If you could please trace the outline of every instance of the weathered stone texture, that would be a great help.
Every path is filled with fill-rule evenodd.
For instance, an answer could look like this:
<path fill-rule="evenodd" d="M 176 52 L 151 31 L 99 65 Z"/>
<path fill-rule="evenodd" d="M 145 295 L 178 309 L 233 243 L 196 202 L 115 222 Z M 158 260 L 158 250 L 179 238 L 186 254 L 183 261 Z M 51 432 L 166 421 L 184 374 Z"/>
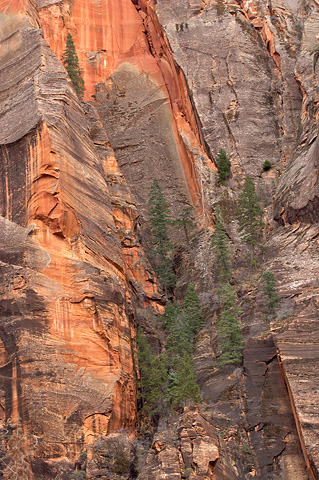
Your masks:
<path fill-rule="evenodd" d="M 60 58 L 68 29 L 73 32 L 86 87 L 85 99 L 92 96 L 96 100 L 99 113 L 108 133 L 111 143 L 140 212 L 144 214 L 149 188 L 154 176 L 158 176 L 171 203 L 173 210 L 177 212 L 191 202 L 202 212 L 202 198 L 196 161 L 204 162 L 214 171 L 213 165 L 208 158 L 197 115 L 192 105 L 183 73 L 175 63 L 153 10 L 147 3 L 140 6 L 128 0 L 93 2 L 82 2 L 78 0 L 71 6 L 67 1 L 49 6 L 39 3 L 44 35 L 56 55 Z M 169 178 L 174 178 L 173 187 Z M 89 22 L 82 20 L 88 18 Z"/>
<path fill-rule="evenodd" d="M 297 433 L 294 422 L 294 418 L 283 377 L 278 363 L 275 344 L 271 336 L 264 339 L 250 339 L 246 345 L 244 355 L 245 384 L 246 388 L 248 433 L 253 450 L 257 460 L 259 478 L 295 478 L 307 480 L 309 477 L 306 470 Z"/>
<path fill-rule="evenodd" d="M 41 36 L 41 32 L 33 28 L 25 16 L 6 8 L 2 13 L 1 39 L 5 48 L 1 50 L 2 76 L 0 91 L 1 113 L 1 180 L 0 187 L 1 209 L 1 368 L 3 375 L 1 382 L 2 421 L 22 421 L 25 429 L 39 438 L 33 471 L 53 478 L 55 474 L 49 459 L 67 458 L 73 462 L 79 452 L 99 435 L 121 428 L 133 429 L 135 425 L 136 403 L 135 371 L 133 361 L 135 330 L 135 316 L 131 298 L 133 273 L 127 274 L 127 265 L 135 265 L 123 251 L 125 243 L 120 214 L 114 215 L 114 192 L 112 204 L 105 178 L 112 173 L 112 162 L 104 166 L 90 138 L 86 119 L 65 71 Z M 157 306 L 157 284 L 149 266 L 149 272 L 142 280 L 135 278 L 137 294 L 145 290 L 144 307 Z M 128 228 L 135 228 L 137 216 L 136 208 L 132 202 Z M 139 243 L 136 236 L 134 242 L 135 255 L 142 262 Z"/>
<path fill-rule="evenodd" d="M 191 480 L 206 480 L 210 479 L 221 480 L 226 478 L 230 480 L 234 480 L 239 477 L 236 468 L 230 463 L 228 458 L 224 455 L 220 457 L 220 446 L 218 437 L 214 428 L 205 418 L 200 412 L 197 407 L 190 405 L 184 408 L 184 411 L 179 420 L 170 418 L 170 425 L 161 424 L 159 428 L 159 432 L 155 435 L 152 446 L 148 455 L 145 463 L 138 477 L 138 480 L 163 480 L 167 478 L 176 480 L 180 480 L 185 477 Z"/>
<path fill-rule="evenodd" d="M 244 174 L 251 174 L 265 203 L 270 204 L 277 187 L 274 216 L 278 222 L 269 226 L 264 265 L 275 273 L 282 302 L 277 319 L 269 326 L 281 358 L 281 374 L 271 338 L 259 338 L 269 327 L 261 317 L 262 305 L 257 293 L 242 286 L 243 324 L 248 341 L 245 353 L 246 382 L 240 371 L 216 373 L 214 318 L 197 339 L 196 366 L 202 391 L 220 435 L 196 409 L 185 410 L 177 430 L 159 431 L 138 478 L 147 479 L 224 479 L 301 480 L 308 479 L 293 420 L 294 414 L 303 453 L 314 478 L 318 469 L 317 374 L 317 227 L 309 224 L 318 222 L 317 147 L 318 61 L 317 35 L 319 18 L 316 3 L 282 0 L 190 0 L 133 0 L 37 0 L 6 0 L 0 6 L 0 276 L 0 366 L 2 374 L 0 385 L 1 420 L 21 421 L 29 433 L 40 437 L 32 468 L 36 474 L 50 478 L 72 470 L 74 461 L 85 444 L 93 444 L 98 436 L 123 428 L 134 429 L 136 410 L 134 347 L 136 307 L 143 321 L 164 309 L 157 281 L 140 243 L 150 185 L 157 175 L 175 216 L 190 203 L 197 207 L 198 224 L 211 226 L 214 206 L 224 196 L 233 243 L 238 242 L 231 216 Z M 212 295 L 209 234 L 202 232 L 175 256 L 183 283 L 196 276 L 206 307 L 219 303 Z M 87 104 L 80 104 L 60 60 L 68 31 L 74 38 L 85 82 Z M 227 191 L 218 187 L 212 158 L 222 146 L 231 158 L 232 174 Z M 92 476 L 97 475 L 97 456 L 105 457 L 104 475 L 112 475 L 106 437 L 89 459 Z M 124 435 L 121 441 L 130 465 L 133 461 L 132 444 Z M 261 170 L 264 160 L 270 160 L 274 166 L 268 173 Z M 293 412 L 282 379 L 287 381 Z M 238 452 L 248 442 L 252 452 Z M 173 240 L 180 242 L 179 232 L 175 231 Z"/>

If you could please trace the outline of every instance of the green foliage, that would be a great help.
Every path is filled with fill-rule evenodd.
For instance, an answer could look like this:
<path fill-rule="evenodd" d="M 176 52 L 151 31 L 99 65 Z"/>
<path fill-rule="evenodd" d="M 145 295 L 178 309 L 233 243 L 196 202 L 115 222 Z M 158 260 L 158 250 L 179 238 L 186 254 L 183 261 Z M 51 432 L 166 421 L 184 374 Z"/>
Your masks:
<path fill-rule="evenodd" d="M 251 454 L 251 450 L 247 445 L 243 445 L 242 449 L 244 453 Z"/>
<path fill-rule="evenodd" d="M 232 274 L 231 269 L 229 245 L 229 239 L 226 232 L 222 216 L 220 209 L 216 209 L 216 220 L 215 229 L 212 238 L 212 243 L 215 253 L 215 263 L 217 271 L 219 283 L 219 293 L 222 305 L 222 310 L 218 324 L 218 340 L 221 353 L 218 360 L 218 366 L 229 364 L 237 364 L 241 361 L 242 341 L 241 329 L 239 319 L 240 310 L 237 305 L 237 297 L 234 288 L 230 282 Z"/>
<path fill-rule="evenodd" d="M 190 282 L 188 285 L 184 303 L 184 309 L 185 323 L 190 330 L 192 335 L 196 335 L 205 325 L 205 319 L 201 311 L 201 306 L 193 284 Z"/>
<path fill-rule="evenodd" d="M 276 282 L 274 274 L 270 271 L 265 271 L 262 276 L 263 287 L 262 288 L 266 298 L 266 302 L 268 313 L 269 315 L 273 315 L 278 304 L 280 299 L 279 298 L 276 287 Z"/>
<path fill-rule="evenodd" d="M 187 401 L 196 402 L 200 402 L 201 398 L 198 385 L 196 383 L 196 376 L 193 361 L 190 355 L 184 352 L 178 361 L 175 373 L 171 372 L 170 381 L 170 385 L 168 393 L 169 399 L 173 407 L 179 407 L 185 405 Z"/>
<path fill-rule="evenodd" d="M 189 227 L 193 225 L 193 223 L 191 219 L 191 214 L 194 207 L 190 206 L 182 210 L 183 211 L 179 214 L 179 218 L 174 220 L 171 224 L 182 228 L 183 228 L 187 242 L 189 242 L 188 230 L 188 226 Z"/>
<path fill-rule="evenodd" d="M 268 160 L 266 160 L 263 164 L 263 170 L 266 171 L 270 170 L 272 167 L 272 165 L 270 161 Z"/>
<path fill-rule="evenodd" d="M 219 184 L 224 185 L 226 181 L 230 176 L 231 172 L 230 167 L 230 162 L 225 151 L 226 150 L 220 149 L 216 158 L 217 167 L 218 171 L 218 178 Z"/>
<path fill-rule="evenodd" d="M 167 287 L 174 287 L 175 283 L 175 275 L 173 271 L 173 264 L 170 255 L 172 248 L 168 233 L 168 227 L 170 223 L 170 219 L 169 206 L 164 196 L 161 188 L 157 179 L 155 177 L 150 190 L 150 193 L 148 204 L 149 208 L 148 213 L 154 253 L 157 258 L 156 271 L 161 282 Z"/>
<path fill-rule="evenodd" d="M 82 470 L 76 470 L 70 475 L 69 480 L 85 480 L 86 478 L 86 472 Z"/>
<path fill-rule="evenodd" d="M 226 232 L 220 209 L 218 207 L 216 210 L 216 219 L 215 228 L 214 232 L 212 236 L 212 244 L 214 251 L 216 260 L 215 263 L 216 268 L 219 282 L 223 282 L 229 280 L 231 276 L 231 270 L 229 258 L 230 258 L 229 243 L 229 239 Z"/>
<path fill-rule="evenodd" d="M 171 327 L 177 320 L 177 319 L 181 314 L 181 310 L 178 304 L 168 301 L 165 307 L 163 316 L 162 317 L 162 321 L 165 328 L 165 329 L 170 331 Z"/>
<path fill-rule="evenodd" d="M 155 356 L 152 352 L 149 344 L 143 332 L 138 327 L 137 332 L 138 357 L 141 379 L 139 383 L 140 389 L 140 398 L 143 404 L 142 409 L 146 414 L 151 415 L 155 413 L 163 413 L 165 409 L 165 400 L 167 392 L 168 374 L 168 369 L 166 355 L 162 353 L 162 354 Z"/>
<path fill-rule="evenodd" d="M 193 346 L 190 340 L 192 336 L 191 331 L 189 324 L 185 320 L 185 316 L 181 313 L 176 319 L 174 323 L 171 324 L 169 331 L 169 335 L 167 341 L 167 353 L 169 358 L 169 362 L 171 366 L 175 367 L 178 362 L 179 357 L 185 352 L 187 353 L 191 353 L 193 349 Z"/>
<path fill-rule="evenodd" d="M 223 308 L 218 325 L 218 335 L 221 354 L 218 360 L 218 365 L 220 366 L 228 364 L 240 364 L 242 353 L 242 337 L 239 319 L 240 310 L 237 305 L 237 297 L 233 287 L 230 283 L 224 281 L 219 290 L 221 297 Z"/>
<path fill-rule="evenodd" d="M 193 469 L 189 467 L 190 468 L 186 468 L 181 470 L 182 476 L 182 478 L 188 479 L 193 472 Z"/>
<path fill-rule="evenodd" d="M 71 34 L 69 32 L 67 36 L 66 46 L 64 50 L 62 58 L 62 62 L 66 69 L 78 96 L 81 98 L 83 97 L 84 89 L 84 81 L 81 75 L 82 73 L 79 65 L 79 61 L 78 57 L 76 53 L 74 42 Z"/>
<path fill-rule="evenodd" d="M 239 228 L 238 230 L 243 241 L 252 247 L 252 253 L 254 252 L 254 248 L 261 240 L 263 231 L 264 223 L 262 219 L 263 217 L 263 211 L 259 203 L 259 198 L 256 193 L 254 182 L 249 175 L 247 175 L 244 184 L 243 189 L 239 197 L 239 200 L 237 208 L 237 217 L 239 224 Z"/>
<path fill-rule="evenodd" d="M 153 355 L 150 347 L 145 336 L 139 328 L 137 331 L 138 359 L 141 377 L 140 384 L 140 395 L 143 405 L 142 409 L 148 415 L 167 412 L 171 408 L 179 408 L 189 401 L 197 402 L 201 400 L 198 387 L 196 383 L 196 376 L 191 355 L 194 347 L 193 342 L 194 335 L 204 326 L 204 319 L 198 297 L 195 291 L 194 286 L 191 282 L 188 286 L 183 309 L 178 304 L 169 302 L 167 304 L 162 319 L 168 334 L 166 351 L 157 356 Z"/>

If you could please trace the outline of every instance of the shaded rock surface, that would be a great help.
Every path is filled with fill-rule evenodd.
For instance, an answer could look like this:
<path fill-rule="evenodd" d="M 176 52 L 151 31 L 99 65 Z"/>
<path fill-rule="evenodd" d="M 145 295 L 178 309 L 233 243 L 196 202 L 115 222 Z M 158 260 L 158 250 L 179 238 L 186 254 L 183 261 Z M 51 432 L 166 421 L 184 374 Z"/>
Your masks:
<path fill-rule="evenodd" d="M 196 210 L 189 243 L 177 229 L 173 233 L 175 244 L 182 243 L 174 259 L 181 277 L 176 296 L 182 299 L 186 283 L 193 277 L 207 314 L 207 327 L 197 337 L 195 362 L 207 414 L 190 407 L 165 429 L 165 422 L 158 430 L 144 466 L 140 465 L 139 479 L 224 478 L 301 480 L 318 477 L 317 366 L 318 195 L 317 188 L 317 46 L 318 6 L 316 2 L 243 0 L 175 0 L 57 1 L 53 0 L 23 1 L 3 1 L 0 8 L 0 266 L 1 364 L 0 401 L 2 422 L 22 422 L 29 435 L 37 437 L 32 466 L 35 477 L 56 478 L 71 475 L 83 450 L 87 450 L 87 475 L 92 477 L 113 475 L 122 480 L 136 477 L 134 447 L 128 432 L 133 432 L 136 424 L 136 368 L 134 351 L 136 319 L 150 331 L 158 352 L 163 338 L 156 339 L 156 314 L 163 311 L 163 298 L 142 244 L 149 186 L 157 175 L 176 217 L 184 207 L 193 204 Z M 234 258 L 238 260 L 243 329 L 247 341 L 244 356 L 245 372 L 217 369 L 216 327 L 218 303 L 212 271 L 209 230 L 199 230 L 197 225 L 212 227 L 214 207 L 223 202 Z M 267 208 L 268 219 L 264 263 L 276 274 L 282 306 L 270 325 L 265 321 L 257 274 L 247 280 L 240 263 L 241 250 L 232 214 L 245 174 L 250 173 Z M 85 103 L 80 104 L 60 61 L 68 31 L 74 38 L 86 86 Z M 222 146 L 231 157 L 232 175 L 227 188 L 218 187 L 213 158 Z M 271 171 L 263 172 L 264 160 L 272 162 Z M 115 450 L 122 452 L 122 465 L 117 464 Z"/>

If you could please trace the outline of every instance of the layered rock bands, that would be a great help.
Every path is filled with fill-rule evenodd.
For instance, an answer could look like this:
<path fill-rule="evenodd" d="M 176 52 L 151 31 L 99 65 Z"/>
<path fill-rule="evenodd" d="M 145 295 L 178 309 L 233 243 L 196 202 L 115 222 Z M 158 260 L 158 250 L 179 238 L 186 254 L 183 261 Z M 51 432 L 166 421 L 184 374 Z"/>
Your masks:
<path fill-rule="evenodd" d="M 187 205 L 196 207 L 194 253 L 187 256 L 182 248 L 176 261 L 187 281 L 192 275 L 211 321 L 197 344 L 197 370 L 204 398 L 216 426 L 232 417 L 240 426 L 218 435 L 205 414 L 190 406 L 167 432 L 160 426 L 140 475 L 140 479 L 166 478 L 219 479 L 228 478 L 301 480 L 318 477 L 318 437 L 316 373 L 318 369 L 317 299 L 318 295 L 318 65 L 318 3 L 293 0 L 174 0 L 4 0 L 0 6 L 0 370 L 0 417 L 3 425 L 20 425 L 30 449 L 30 476 L 55 478 L 59 462 L 71 466 L 85 448 L 92 462 L 117 446 L 119 430 L 127 435 L 122 450 L 131 452 L 130 437 L 136 426 L 136 377 L 135 329 L 137 321 L 152 324 L 165 305 L 152 268 L 146 257 L 142 242 L 149 189 L 154 177 L 158 177 L 175 218 Z M 213 285 L 209 249 L 209 235 L 217 202 L 226 205 L 228 229 L 233 245 L 239 245 L 232 213 L 246 173 L 253 178 L 266 209 L 268 228 L 264 255 L 265 267 L 275 273 L 282 302 L 282 314 L 270 325 L 264 325 L 261 307 L 251 291 L 243 293 L 243 325 L 247 341 L 244 353 L 244 371 L 218 377 L 214 347 L 215 319 L 211 309 Z M 68 32 L 74 39 L 85 83 L 84 103 L 79 101 L 60 61 Z M 223 147 L 231 158 L 232 172 L 227 189 L 218 185 L 213 157 Z M 244 435 L 250 450 L 238 454 L 240 435 Z M 96 439 L 109 434 L 109 441 L 89 450 Z M 273 164 L 269 172 L 262 170 L 265 159 Z M 175 231 L 172 238 L 177 243 L 180 233 Z"/>

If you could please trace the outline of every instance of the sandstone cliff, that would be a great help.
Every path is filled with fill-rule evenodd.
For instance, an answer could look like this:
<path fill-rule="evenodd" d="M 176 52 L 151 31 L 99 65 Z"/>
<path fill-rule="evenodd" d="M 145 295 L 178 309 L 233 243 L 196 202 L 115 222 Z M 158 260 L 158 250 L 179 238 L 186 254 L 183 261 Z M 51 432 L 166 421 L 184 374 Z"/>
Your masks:
<path fill-rule="evenodd" d="M 142 479 L 299 479 L 319 478 L 317 403 L 318 337 L 317 326 L 318 252 L 317 78 L 319 6 L 316 1 L 282 0 L 156 0 L 6 0 L 0 4 L 0 200 L 1 422 L 21 425 L 29 450 L 30 478 L 70 478 L 74 468 L 86 468 L 87 478 Z M 135 323 L 143 325 L 159 349 L 163 338 L 155 316 L 163 311 L 164 299 L 145 249 L 146 202 L 154 175 L 160 180 L 175 216 L 189 204 L 196 208 L 190 244 L 175 230 L 173 238 L 177 251 L 175 262 L 178 275 L 176 298 L 182 298 L 188 280 L 193 279 L 206 313 L 207 326 L 197 337 L 195 362 L 205 406 L 187 408 L 181 417 L 161 422 L 148 454 L 144 443 L 140 456 L 136 429 L 136 384 Z M 217 368 L 215 347 L 217 306 L 209 235 L 217 203 L 224 205 L 236 266 L 235 279 L 243 313 L 242 323 L 246 341 L 243 370 L 224 371 Z M 270 326 L 264 319 L 258 277 L 261 271 L 246 279 L 233 211 L 245 175 L 250 173 L 266 208 L 267 222 L 263 267 L 275 272 L 282 306 Z M 73 35 L 85 82 L 84 102 L 79 101 L 60 61 L 68 31 Z M 215 157 L 221 147 L 231 156 L 232 175 L 226 188 L 217 185 Z M 262 169 L 265 159 L 273 163 L 270 172 Z"/>

